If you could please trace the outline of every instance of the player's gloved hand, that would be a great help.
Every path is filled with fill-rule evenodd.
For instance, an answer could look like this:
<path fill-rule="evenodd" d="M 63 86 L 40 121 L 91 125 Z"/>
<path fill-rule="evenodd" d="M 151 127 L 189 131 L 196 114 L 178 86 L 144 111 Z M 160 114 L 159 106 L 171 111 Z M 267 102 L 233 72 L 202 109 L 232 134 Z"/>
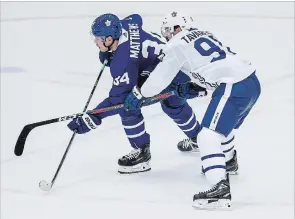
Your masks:
<path fill-rule="evenodd" d="M 83 134 L 88 132 L 93 129 L 96 129 L 101 123 L 101 119 L 97 116 L 86 113 L 82 116 L 74 119 L 67 125 L 70 130 L 74 131 L 76 130 L 78 134 Z"/>
<path fill-rule="evenodd" d="M 191 98 L 206 96 L 207 94 L 207 92 L 205 88 L 201 87 L 195 83 L 191 82 L 187 82 L 187 83 L 180 84 L 176 86 L 176 94 L 180 97 L 187 99 L 193 99 Z"/>
<path fill-rule="evenodd" d="M 108 61 L 106 65 L 107 66 L 109 67 L 111 63 L 113 57 L 113 53 L 111 52 L 101 52 L 100 50 L 99 57 L 99 58 L 102 64 L 103 64 L 105 59 L 106 60 Z"/>
<path fill-rule="evenodd" d="M 135 86 L 132 91 L 128 95 L 125 99 L 124 103 L 124 107 L 126 111 L 132 110 L 136 110 L 140 109 L 141 106 L 143 102 L 143 97 L 140 92 L 139 88 L 136 86 Z"/>

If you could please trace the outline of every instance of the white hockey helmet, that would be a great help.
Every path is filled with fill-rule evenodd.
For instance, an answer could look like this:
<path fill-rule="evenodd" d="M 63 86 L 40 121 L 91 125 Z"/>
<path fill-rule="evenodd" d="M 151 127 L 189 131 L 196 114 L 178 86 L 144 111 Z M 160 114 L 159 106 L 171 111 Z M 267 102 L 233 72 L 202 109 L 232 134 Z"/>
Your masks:
<path fill-rule="evenodd" d="M 170 13 L 166 16 L 164 18 L 162 23 L 161 32 L 163 36 L 164 37 L 168 40 L 170 40 L 175 34 L 175 28 L 179 26 L 182 30 L 188 30 L 192 28 L 192 24 L 193 20 L 192 17 L 187 15 L 183 13 L 174 11 L 175 12 Z"/>

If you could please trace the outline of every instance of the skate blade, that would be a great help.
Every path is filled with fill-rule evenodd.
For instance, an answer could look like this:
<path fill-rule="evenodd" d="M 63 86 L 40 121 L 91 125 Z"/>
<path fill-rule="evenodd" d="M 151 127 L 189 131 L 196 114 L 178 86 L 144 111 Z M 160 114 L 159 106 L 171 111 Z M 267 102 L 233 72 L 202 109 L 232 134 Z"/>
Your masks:
<path fill-rule="evenodd" d="M 141 163 L 134 166 L 119 166 L 118 172 L 121 174 L 131 174 L 135 173 L 146 172 L 151 170 L 150 162 L 149 161 L 147 162 Z"/>
<path fill-rule="evenodd" d="M 195 200 L 193 203 L 193 207 L 199 210 L 231 210 L 231 200 L 227 199 L 211 200 L 205 199 L 201 199 L 203 200 Z"/>
<path fill-rule="evenodd" d="M 199 153 L 200 152 L 199 148 L 195 148 L 189 151 L 182 150 L 178 149 L 180 152 L 185 153 Z"/>
<path fill-rule="evenodd" d="M 237 170 L 235 171 L 226 171 L 226 173 L 228 173 L 230 175 L 239 175 L 239 171 Z M 205 176 L 205 174 L 202 170 L 201 173 L 201 174 Z"/>
<path fill-rule="evenodd" d="M 228 175 L 239 175 L 239 171 L 237 170 L 235 171 L 228 171 L 226 172 L 230 174 Z"/>
<path fill-rule="evenodd" d="M 197 149 L 192 149 L 191 151 L 187 151 L 185 152 L 192 153 L 199 153 L 200 151 L 198 147 Z"/>

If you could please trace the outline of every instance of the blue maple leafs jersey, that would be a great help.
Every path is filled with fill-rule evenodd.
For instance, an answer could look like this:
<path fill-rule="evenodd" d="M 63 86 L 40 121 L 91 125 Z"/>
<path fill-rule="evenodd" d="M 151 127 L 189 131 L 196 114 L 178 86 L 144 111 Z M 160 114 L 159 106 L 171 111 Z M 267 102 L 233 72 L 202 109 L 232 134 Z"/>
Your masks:
<path fill-rule="evenodd" d="M 160 55 L 164 42 L 160 40 L 160 36 L 152 33 L 148 33 L 142 29 L 142 19 L 140 15 L 135 14 L 127 17 L 121 21 L 122 27 L 122 34 L 119 40 L 118 47 L 114 53 L 110 66 L 110 71 L 113 78 L 113 84 L 108 97 L 96 107 L 96 109 L 106 107 L 123 103 L 126 97 L 130 92 L 134 86 L 138 85 L 138 80 L 140 76 L 147 75 L 153 70 L 159 62 L 158 56 Z M 101 118 L 112 115 L 117 113 L 117 111 L 113 111 L 100 114 Z"/>

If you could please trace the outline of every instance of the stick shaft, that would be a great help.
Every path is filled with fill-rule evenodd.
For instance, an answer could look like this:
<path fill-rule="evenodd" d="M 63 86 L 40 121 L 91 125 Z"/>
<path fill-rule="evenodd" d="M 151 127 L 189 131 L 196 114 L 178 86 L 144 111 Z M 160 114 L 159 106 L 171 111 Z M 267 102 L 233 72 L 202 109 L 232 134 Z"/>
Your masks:
<path fill-rule="evenodd" d="M 16 156 L 21 156 L 23 152 L 25 143 L 28 135 L 33 128 L 41 126 L 46 125 L 53 123 L 70 120 L 78 117 L 83 115 L 83 113 L 76 113 L 78 114 L 69 115 L 61 117 L 43 121 L 30 124 L 26 125 L 21 132 L 15 146 L 15 150 L 14 151 Z M 172 91 L 166 93 L 157 95 L 153 97 L 149 98 L 148 98 L 143 102 L 143 106 L 147 106 L 158 102 L 171 96 L 176 94 Z M 114 110 L 122 109 L 125 106 L 122 104 L 121 104 L 113 106 L 99 109 L 92 110 L 88 113 L 94 114 L 98 114 Z"/>
<path fill-rule="evenodd" d="M 51 187 L 53 186 L 57 177 L 64 162 L 74 139 L 76 135 L 76 131 L 75 130 L 69 142 L 65 152 L 64 153 L 62 158 L 57 169 L 51 182 Z M 87 101 L 85 106 L 83 110 L 83 113 L 85 113 L 92 98 L 102 74 L 107 63 L 107 60 L 105 60 L 99 74 L 97 78 L 90 94 Z"/>

